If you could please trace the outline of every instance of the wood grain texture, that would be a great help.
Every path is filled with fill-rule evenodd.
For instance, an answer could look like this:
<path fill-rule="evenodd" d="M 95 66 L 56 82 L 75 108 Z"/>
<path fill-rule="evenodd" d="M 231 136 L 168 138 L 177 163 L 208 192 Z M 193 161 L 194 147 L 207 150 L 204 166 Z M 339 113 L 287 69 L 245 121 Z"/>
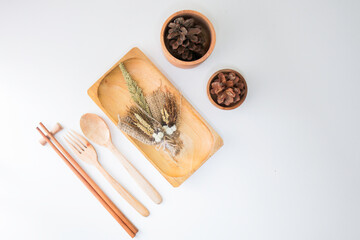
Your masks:
<path fill-rule="evenodd" d="M 156 150 L 154 146 L 144 144 L 124 133 L 127 137 L 143 154 L 157 169 L 167 180 L 173 187 L 178 187 L 188 178 L 210 157 L 223 145 L 223 140 L 215 131 L 200 115 L 172 84 L 138 48 L 133 48 L 88 90 L 88 94 L 92 99 L 112 121 L 117 125 L 118 121 L 118 114 L 123 117 L 126 113 L 127 107 L 133 104 L 124 79 L 118 65 L 120 62 L 124 62 L 126 68 L 133 78 L 143 90 L 146 95 L 151 93 L 161 86 L 167 88 L 176 98 L 177 103 L 180 104 L 180 122 L 179 129 L 184 146 L 181 152 L 175 159 L 177 163 L 165 152 Z"/>

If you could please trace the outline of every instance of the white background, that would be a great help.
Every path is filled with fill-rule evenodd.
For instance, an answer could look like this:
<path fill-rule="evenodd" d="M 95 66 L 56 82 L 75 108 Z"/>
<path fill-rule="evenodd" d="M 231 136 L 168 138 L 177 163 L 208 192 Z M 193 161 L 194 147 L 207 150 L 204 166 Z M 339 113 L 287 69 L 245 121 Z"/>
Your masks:
<path fill-rule="evenodd" d="M 134 194 L 152 212 L 148 218 L 142 217 L 129 206 L 93 167 L 81 164 L 119 207 L 140 230 L 136 238 L 150 240 L 221 239 L 327 240 L 336 239 L 360 239 L 360 45 L 360 1 L 278 1 L 244 1 L 240 0 L 204 1 L 187 0 L 177 1 L 30 1 L 0 0 L 0 97 L 1 115 L 0 134 L 1 138 L 0 185 L 0 239 L 131 239 L 128 235 L 48 146 L 43 147 L 38 144 L 39 135 L 35 128 L 40 120 L 50 127 L 58 121 L 68 129 L 79 130 L 79 119 L 82 114 L 90 112 L 105 116 L 86 94 L 88 88 L 132 47 L 138 46 L 178 88 L 223 138 L 225 145 L 179 188 L 173 188 L 107 118 L 115 144 L 149 180 L 160 192 L 164 200 L 161 205 L 156 205 L 138 188 L 119 163 L 107 150 L 95 145 L 100 160 L 108 171 Z M 217 35 L 216 47 L 208 60 L 192 70 L 177 69 L 167 61 L 162 53 L 159 37 L 162 24 L 169 15 L 180 9 L 192 9 L 200 11 L 212 21 Z M 242 106 L 232 111 L 223 111 L 212 106 L 207 97 L 205 88 L 210 75 L 220 68 L 233 68 L 241 72 L 247 81 L 249 90 L 248 97 Z M 61 141 L 64 131 L 58 135 Z"/>

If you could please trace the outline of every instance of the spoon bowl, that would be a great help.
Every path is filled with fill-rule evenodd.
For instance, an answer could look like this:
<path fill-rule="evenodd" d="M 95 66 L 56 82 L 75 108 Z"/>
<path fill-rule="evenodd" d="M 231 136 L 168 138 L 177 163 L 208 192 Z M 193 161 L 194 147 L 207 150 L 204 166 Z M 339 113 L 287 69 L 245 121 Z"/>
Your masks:
<path fill-rule="evenodd" d="M 86 113 L 81 117 L 80 122 L 80 126 L 82 131 L 86 137 L 97 144 L 104 146 L 107 146 L 110 141 L 111 143 L 111 135 L 108 126 L 102 118 L 95 114 L 90 113 Z"/>

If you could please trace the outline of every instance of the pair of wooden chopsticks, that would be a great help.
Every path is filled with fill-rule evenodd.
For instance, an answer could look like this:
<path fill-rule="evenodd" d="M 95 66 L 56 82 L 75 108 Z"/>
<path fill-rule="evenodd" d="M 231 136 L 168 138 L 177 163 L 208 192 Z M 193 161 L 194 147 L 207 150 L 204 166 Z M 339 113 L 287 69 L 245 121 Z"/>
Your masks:
<path fill-rule="evenodd" d="M 138 230 L 123 214 L 105 194 L 98 186 L 86 173 L 79 165 L 71 156 L 48 130 L 41 122 L 40 125 L 44 130 L 45 134 L 38 127 L 36 128 L 46 141 L 64 161 L 76 175 L 99 201 L 133 239 L 138 231 Z"/>

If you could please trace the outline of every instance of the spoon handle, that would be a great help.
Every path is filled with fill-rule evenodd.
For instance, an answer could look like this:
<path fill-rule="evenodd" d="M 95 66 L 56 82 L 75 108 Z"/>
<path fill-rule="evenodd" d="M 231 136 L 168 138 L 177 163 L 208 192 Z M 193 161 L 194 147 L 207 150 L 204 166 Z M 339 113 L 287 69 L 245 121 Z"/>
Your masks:
<path fill-rule="evenodd" d="M 145 178 L 119 151 L 113 144 L 109 144 L 108 147 L 113 153 L 120 161 L 124 167 L 137 183 L 142 189 L 155 203 L 159 204 L 162 202 L 162 198 L 160 194 L 157 191 Z"/>
<path fill-rule="evenodd" d="M 133 196 L 119 183 L 99 164 L 97 166 L 98 169 L 109 182 L 122 197 L 138 212 L 145 217 L 149 216 L 150 213 L 149 212 L 147 208 L 143 205 Z"/>

